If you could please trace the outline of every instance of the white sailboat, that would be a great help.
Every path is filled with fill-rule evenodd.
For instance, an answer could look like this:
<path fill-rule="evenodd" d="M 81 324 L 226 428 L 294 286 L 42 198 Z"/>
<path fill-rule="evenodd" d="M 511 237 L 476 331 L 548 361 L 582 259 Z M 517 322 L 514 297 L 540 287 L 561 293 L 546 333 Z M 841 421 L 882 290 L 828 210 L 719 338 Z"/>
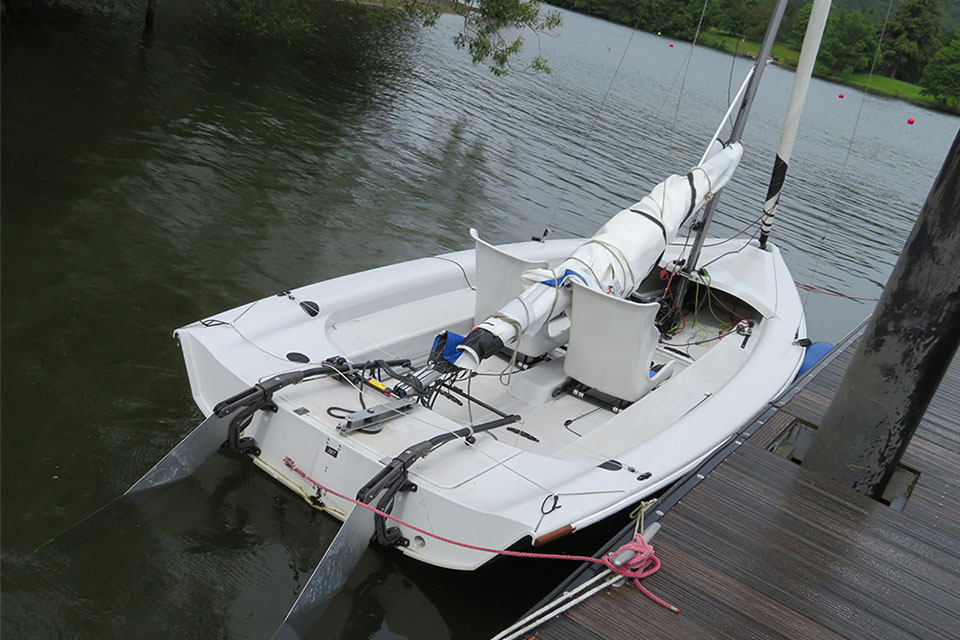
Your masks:
<path fill-rule="evenodd" d="M 348 275 L 259 300 L 176 330 L 196 403 L 209 416 L 222 400 L 283 373 L 312 370 L 309 380 L 269 393 L 270 411 L 253 410 L 230 441 L 259 467 L 315 505 L 343 520 L 355 506 L 318 485 L 351 497 L 408 449 L 438 436 L 457 435 L 402 462 L 403 472 L 369 497 L 398 519 L 469 545 L 497 549 L 541 543 L 589 525 L 665 487 L 707 455 L 785 389 L 796 375 L 805 351 L 796 338 L 805 336 L 802 309 L 793 280 L 776 247 L 709 242 L 700 257 L 707 268 L 688 276 L 678 269 L 685 245 L 674 240 L 679 224 L 725 184 L 742 151 L 739 143 L 717 150 L 687 176 L 673 176 L 641 201 L 617 214 L 592 239 L 537 240 L 494 248 L 473 233 L 476 248 Z M 456 569 L 476 569 L 494 554 L 440 542 L 392 521 L 381 528 L 380 540 L 423 562 Z M 678 280 L 689 276 L 694 283 L 681 317 L 670 303 Z M 288 460 L 318 484 L 295 472 Z M 457 334 L 467 338 L 454 348 Z"/>
<path fill-rule="evenodd" d="M 229 431 L 228 446 L 248 454 L 256 465 L 313 504 L 342 520 L 357 507 L 351 498 L 378 507 L 376 539 L 418 560 L 444 567 L 471 571 L 494 557 L 492 550 L 539 545 L 596 522 L 664 488 L 705 457 L 778 396 L 798 374 L 807 344 L 803 311 L 795 285 L 777 247 L 765 242 L 806 88 L 799 72 L 767 204 L 761 242 L 705 239 L 710 213 L 744 152 L 738 140 L 763 67 L 756 64 L 725 115 L 741 107 L 726 144 L 714 141 L 688 174 L 670 176 L 637 203 L 618 212 L 590 239 L 532 240 L 495 248 L 471 230 L 475 248 L 344 276 L 255 301 L 177 330 L 194 398 L 205 415 Z M 678 229 L 707 205 L 693 248 L 676 240 Z M 770 26 L 760 60 L 766 60 L 777 27 Z M 827 16 L 822 1 L 813 13 L 814 24 Z M 784 3 L 778 4 L 771 26 L 779 23 Z M 812 67 L 816 42 L 804 54 Z"/>
<path fill-rule="evenodd" d="M 728 141 L 713 140 L 700 162 L 685 175 L 672 175 L 638 202 L 614 215 L 594 236 L 584 239 L 539 239 L 497 247 L 486 243 L 473 228 L 471 249 L 351 274 L 264 298 L 177 329 L 194 398 L 212 425 L 209 443 L 223 441 L 313 505 L 343 520 L 357 507 L 353 498 L 376 507 L 376 540 L 418 560 L 451 569 L 473 570 L 495 557 L 494 550 L 536 546 L 592 524 L 666 487 L 713 451 L 786 389 L 800 368 L 807 342 L 802 306 L 793 281 L 777 247 L 766 242 L 777 194 L 769 196 L 761 241 L 706 239 L 706 225 L 721 188 L 729 181 L 744 151 L 738 139 L 763 66 L 754 67 L 728 111 L 741 106 Z M 675 239 L 679 229 L 709 204 L 694 247 Z M 797 117 L 787 116 L 794 133 Z"/>

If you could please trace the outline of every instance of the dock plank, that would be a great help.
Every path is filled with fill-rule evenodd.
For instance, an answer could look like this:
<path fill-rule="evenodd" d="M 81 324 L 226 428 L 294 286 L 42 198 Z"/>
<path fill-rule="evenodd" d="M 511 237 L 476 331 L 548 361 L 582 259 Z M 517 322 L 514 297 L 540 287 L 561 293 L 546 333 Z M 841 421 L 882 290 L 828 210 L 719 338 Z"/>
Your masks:
<path fill-rule="evenodd" d="M 853 355 L 857 342 L 851 341 L 772 416 L 767 415 L 744 446 L 738 447 L 659 520 L 663 528 L 653 543 L 664 568 L 643 582 L 651 591 L 682 609 L 680 616 L 658 606 L 629 585 L 605 591 L 556 618 L 537 633 L 539 640 L 581 638 L 615 640 L 640 637 L 659 639 L 702 638 L 808 638 L 816 640 L 843 638 L 917 638 L 922 640 L 958 637 L 960 622 L 960 359 L 955 358 L 901 462 L 921 474 L 903 513 L 836 485 L 766 450 L 796 419 L 817 427 Z"/>

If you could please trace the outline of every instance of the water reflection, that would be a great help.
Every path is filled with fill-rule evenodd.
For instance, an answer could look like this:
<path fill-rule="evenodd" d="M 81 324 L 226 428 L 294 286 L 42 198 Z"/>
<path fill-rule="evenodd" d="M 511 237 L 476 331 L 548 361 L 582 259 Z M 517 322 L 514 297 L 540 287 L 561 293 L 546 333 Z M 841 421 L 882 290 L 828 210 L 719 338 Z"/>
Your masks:
<path fill-rule="evenodd" d="M 363 558 L 343 591 L 334 597 L 310 638 L 369 638 L 373 640 L 392 640 L 409 639 L 438 640 L 450 637 L 450 628 L 435 606 L 413 582 L 405 577 L 381 557 L 368 553 Z"/>

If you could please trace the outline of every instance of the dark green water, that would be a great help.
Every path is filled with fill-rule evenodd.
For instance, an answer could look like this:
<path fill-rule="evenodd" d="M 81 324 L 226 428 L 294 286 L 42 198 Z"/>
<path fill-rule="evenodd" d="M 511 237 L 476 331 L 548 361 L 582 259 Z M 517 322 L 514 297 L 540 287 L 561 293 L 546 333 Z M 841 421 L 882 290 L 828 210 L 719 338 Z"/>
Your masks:
<path fill-rule="evenodd" d="M 172 329 L 223 309 L 291 287 L 366 268 L 467 246 L 470 225 L 497 242 L 524 239 L 550 223 L 558 235 L 586 235 L 667 173 L 685 171 L 695 162 L 724 109 L 731 59 L 710 50 L 698 50 L 685 78 L 681 74 L 686 47 L 637 33 L 604 107 L 599 107 L 630 30 L 568 13 L 562 36 L 542 42 L 555 74 L 496 79 L 452 47 L 455 18 L 423 32 L 375 28 L 352 7 L 324 6 L 320 39 L 295 45 L 237 33 L 186 0 L 160 3 L 154 38 L 142 42 L 138 2 L 119 12 L 19 6 L 3 17 L 2 50 L 2 631 L 4 638 L 269 637 L 338 528 L 241 459 L 218 455 L 188 482 L 69 554 L 39 563 L 29 552 L 121 493 L 198 422 Z M 877 296 L 960 122 L 955 118 L 815 81 L 775 234 L 797 281 L 856 296 Z M 331 611 L 318 638 L 488 638 L 548 591 L 572 567 L 503 561 L 473 576 L 416 565 L 389 551 L 374 550 Z M 716 234 L 738 230 L 758 215 L 793 74 L 770 67 L 745 138 L 749 149 L 738 181 L 724 193 Z M 812 337 L 835 341 L 871 311 L 869 304 L 813 294 L 806 299 Z M 601 531 L 567 540 L 568 549 L 590 553 L 606 535 Z M 736 61 L 736 84 L 748 63 Z"/>

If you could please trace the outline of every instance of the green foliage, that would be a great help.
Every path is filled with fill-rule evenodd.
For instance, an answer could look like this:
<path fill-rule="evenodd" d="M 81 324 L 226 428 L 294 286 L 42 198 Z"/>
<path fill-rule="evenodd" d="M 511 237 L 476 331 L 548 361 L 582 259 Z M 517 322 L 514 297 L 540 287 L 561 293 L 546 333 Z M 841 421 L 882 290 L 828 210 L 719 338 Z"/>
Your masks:
<path fill-rule="evenodd" d="M 308 0 L 207 0 L 207 4 L 216 17 L 232 26 L 237 31 L 248 34 L 282 38 L 289 43 L 306 41 L 315 35 L 316 29 L 309 17 L 312 13 Z"/>
<path fill-rule="evenodd" d="M 681 39 L 692 40 L 696 34 L 704 6 L 703 0 L 552 0 L 552 4 L 565 8 L 647 31 Z M 706 30 L 711 24 L 711 15 L 708 11 L 701 26 L 701 32 Z"/>
<path fill-rule="evenodd" d="M 558 11 L 541 12 L 541 3 L 536 0 L 478 0 L 474 5 L 457 4 L 458 10 L 464 17 L 463 28 L 454 40 L 457 47 L 468 50 L 474 63 L 490 62 L 489 67 L 495 75 L 505 75 L 511 68 L 510 61 L 520 52 L 524 41 L 520 35 L 504 35 L 510 30 L 531 30 L 536 34 L 553 31 L 563 23 Z M 542 56 L 537 55 L 528 67 L 533 70 L 549 72 L 550 68 Z M 415 4 L 424 0 L 407 0 Z"/>
<path fill-rule="evenodd" d="M 708 7 L 709 24 L 727 34 L 743 37 L 749 40 L 762 41 L 765 34 L 776 3 L 776 0 L 711 0 Z M 777 38 L 786 41 L 786 35 L 793 16 L 797 13 L 797 8 L 788 5 L 783 17 Z"/>
<path fill-rule="evenodd" d="M 634 26 L 647 7 L 651 4 L 652 0 L 552 0 L 551 4 L 559 7 L 605 19 L 616 23 Z"/>
<path fill-rule="evenodd" d="M 872 15 L 877 22 L 881 23 L 890 5 L 890 0 L 833 0 L 832 5 L 851 11 L 858 11 L 867 15 Z M 960 3 L 955 0 L 947 0 L 943 7 L 940 24 L 942 30 L 949 32 L 960 29 Z M 904 0 L 893 0 L 891 14 L 904 4 Z"/>
<path fill-rule="evenodd" d="M 710 25 L 710 19 L 707 15 L 701 24 L 700 18 L 703 11 L 703 2 L 699 0 L 666 0 L 662 1 L 650 2 L 643 13 L 640 22 L 640 27 L 651 32 L 660 32 L 665 35 L 691 41 L 696 37 L 699 24 L 701 31 L 707 29 Z"/>
<path fill-rule="evenodd" d="M 808 3 L 798 10 L 793 19 L 789 27 L 786 38 L 787 42 L 795 46 L 800 47 L 804 39 L 812 8 L 812 3 Z"/>
<path fill-rule="evenodd" d="M 925 66 L 929 60 L 940 47 L 940 10 L 944 0 L 908 0 L 895 12 L 888 22 L 882 45 L 881 71 L 891 77 L 911 82 L 919 81 Z"/>
<path fill-rule="evenodd" d="M 940 67 L 934 66 L 931 71 L 931 85 L 922 96 L 920 87 L 900 80 L 860 73 L 870 69 L 877 50 L 880 25 L 887 14 L 889 0 L 834 0 L 835 8 L 828 20 L 815 74 L 860 87 L 869 86 L 871 91 L 899 97 L 926 106 L 938 106 L 932 97 L 933 85 L 951 87 L 958 70 L 952 61 L 942 63 L 947 77 L 940 82 Z M 918 80 L 925 64 L 936 53 L 939 30 L 941 7 L 944 0 L 892 0 L 896 14 L 891 14 L 883 40 L 886 67 L 878 68 L 877 73 L 896 73 L 898 77 L 914 82 Z M 551 0 L 555 5 L 664 35 L 692 40 L 703 5 L 703 0 Z M 710 0 L 700 37 L 702 44 L 742 55 L 756 54 L 774 5 L 773 0 Z M 800 44 L 803 40 L 812 6 L 809 0 L 792 0 L 786 11 L 778 36 L 780 43 L 774 45 L 773 54 L 786 66 L 795 68 Z M 954 111 L 960 110 L 960 103 L 950 97 L 940 99 L 939 107 Z M 951 0 L 943 16 L 960 13 L 960 2 Z"/>
<path fill-rule="evenodd" d="M 947 46 L 941 48 L 931 59 L 924 70 L 921 80 L 921 94 L 928 95 L 934 98 L 942 105 L 960 106 L 960 36 L 956 36 Z"/>
<path fill-rule="evenodd" d="M 762 41 L 765 34 L 776 4 L 776 0 L 758 0 L 752 11 L 746 24 L 743 32 L 746 38 L 752 40 Z"/>
<path fill-rule="evenodd" d="M 941 22 L 941 26 L 945 32 L 955 32 L 960 31 L 960 3 L 954 0 L 946 3 L 943 12 L 943 16 Z"/>
<path fill-rule="evenodd" d="M 455 46 L 468 50 L 474 63 L 487 62 L 494 74 L 505 75 L 511 68 L 511 62 L 521 51 L 524 41 L 517 31 L 532 31 L 536 36 L 556 30 L 563 22 L 558 11 L 543 11 L 538 0 L 392 0 L 353 0 L 354 4 L 366 11 L 370 23 L 385 28 L 395 27 L 401 20 L 411 24 L 434 25 L 443 11 L 459 13 L 464 19 L 462 30 L 454 39 Z M 289 43 L 306 42 L 318 35 L 315 0 L 206 0 L 207 5 L 219 19 L 238 31 L 253 35 L 284 39 Z M 535 71 L 550 72 L 547 61 L 537 54 L 526 67 Z M 384 12 L 383 7 L 394 8 Z"/>
<path fill-rule="evenodd" d="M 745 37 L 749 40 L 761 40 L 765 34 L 775 4 L 774 0 L 710 0 L 709 11 L 712 18 L 711 25 L 727 34 Z M 810 10 L 801 0 L 796 2 L 789 2 L 785 9 L 776 41 L 793 44 L 793 40 L 790 36 L 792 30 L 798 25 L 801 39 L 794 44 L 800 43 Z"/>
<path fill-rule="evenodd" d="M 758 0 L 722 0 L 711 4 L 710 10 L 713 17 L 713 25 L 722 32 L 731 35 L 744 35 L 745 27 L 755 11 Z"/>
<path fill-rule="evenodd" d="M 830 11 L 817 60 L 817 64 L 821 71 L 833 74 L 850 74 L 869 69 L 876 49 L 876 30 L 872 20 L 861 13 L 839 9 Z"/>
<path fill-rule="evenodd" d="M 713 28 L 702 34 L 699 41 L 706 46 L 748 57 L 755 58 L 759 53 L 761 46 L 760 42 L 743 40 L 735 36 L 721 35 L 717 29 Z M 770 54 L 781 64 L 789 68 L 796 68 L 799 55 L 799 50 L 789 45 L 775 43 Z"/>

